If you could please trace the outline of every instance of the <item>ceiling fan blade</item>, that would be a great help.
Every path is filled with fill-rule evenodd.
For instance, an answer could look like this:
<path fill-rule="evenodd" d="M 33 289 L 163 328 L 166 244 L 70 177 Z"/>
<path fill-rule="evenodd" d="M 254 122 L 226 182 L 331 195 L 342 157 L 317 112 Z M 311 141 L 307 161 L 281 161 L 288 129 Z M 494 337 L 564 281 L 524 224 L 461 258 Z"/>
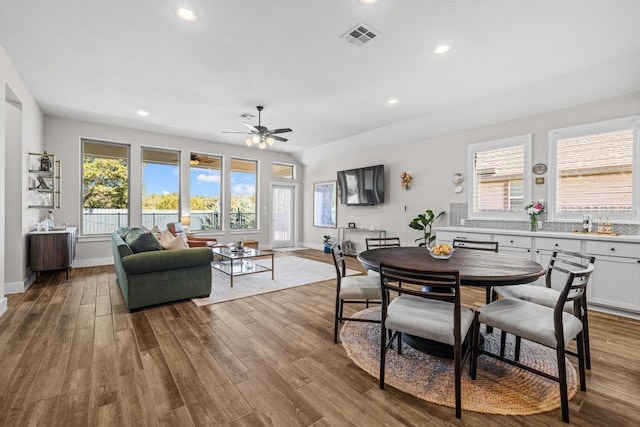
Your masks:
<path fill-rule="evenodd" d="M 252 134 L 251 132 L 247 132 L 231 131 L 221 131 L 221 133 L 231 133 L 248 134 Z"/>
<path fill-rule="evenodd" d="M 249 123 L 243 122 L 241 123 L 254 133 L 259 133 L 259 130 L 255 127 Z"/>
<path fill-rule="evenodd" d="M 274 135 L 269 135 L 268 138 L 271 138 L 278 141 L 284 142 L 288 141 L 288 139 Z"/>
<path fill-rule="evenodd" d="M 279 129 L 269 130 L 268 133 L 271 134 L 276 134 L 281 133 L 292 132 L 292 129 L 288 128 L 281 128 Z"/>

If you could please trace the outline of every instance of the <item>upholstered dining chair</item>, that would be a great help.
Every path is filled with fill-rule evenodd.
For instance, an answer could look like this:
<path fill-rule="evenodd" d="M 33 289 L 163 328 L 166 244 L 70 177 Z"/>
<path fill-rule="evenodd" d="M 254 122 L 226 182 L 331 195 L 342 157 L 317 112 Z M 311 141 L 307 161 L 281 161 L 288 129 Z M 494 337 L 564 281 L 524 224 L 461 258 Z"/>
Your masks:
<path fill-rule="evenodd" d="M 545 278 L 545 286 L 531 285 L 516 285 L 500 287 L 496 287 L 493 291 L 502 297 L 507 297 L 519 299 L 532 302 L 553 308 L 557 303 L 564 283 L 557 284 L 558 280 L 548 272 Z M 578 309 L 574 309 L 574 304 L 566 303 L 564 309 L 566 311 L 577 316 L 581 321 L 583 325 L 583 337 L 585 356 L 585 363 L 586 369 L 591 369 L 589 328 L 588 321 L 587 297 L 586 292 L 582 295 Z M 583 269 L 595 263 L 595 257 L 576 253 L 557 250 L 552 257 L 550 261 L 550 266 L 556 262 L 557 258 L 556 254 L 561 254 L 566 262 L 571 262 L 571 266 Z M 516 336 L 516 349 L 519 350 L 520 346 L 519 338 Z M 505 335 L 503 332 L 501 349 L 504 348 Z M 577 356 L 576 352 L 567 351 L 570 355 Z M 516 350 L 516 361 L 520 353 Z"/>
<path fill-rule="evenodd" d="M 456 417 L 461 419 L 461 384 L 462 368 L 469 357 L 472 347 L 468 345 L 463 348 L 463 342 L 470 333 L 474 317 L 473 310 L 461 307 L 460 294 L 460 277 L 458 270 L 421 271 L 388 266 L 381 263 L 380 270 L 382 305 L 382 314 L 380 358 L 380 388 L 384 390 L 386 354 L 396 337 L 398 354 L 402 353 L 402 334 L 408 334 L 449 345 L 453 347 L 455 384 L 455 399 Z M 399 296 L 390 301 L 390 291 L 400 292 Z M 394 283 L 403 283 L 401 288 Z"/>
<path fill-rule="evenodd" d="M 167 224 L 167 228 L 171 234 L 175 237 L 179 234 L 184 234 L 186 237 L 187 246 L 191 247 L 212 247 L 217 246 L 217 239 L 213 238 L 206 237 L 196 237 L 189 234 L 185 233 L 180 222 L 173 222 Z"/>
<path fill-rule="evenodd" d="M 585 266 L 576 262 L 573 256 L 554 251 L 545 279 L 549 282 L 553 276 L 563 278 L 565 283 L 553 308 L 532 302 L 508 297 L 499 299 L 481 308 L 476 314 L 473 344 L 472 379 L 476 377 L 478 355 L 482 354 L 496 358 L 504 362 L 527 370 L 559 383 L 562 417 L 564 422 L 569 422 L 568 391 L 565 354 L 567 344 L 576 337 L 580 384 L 581 391 L 586 391 L 585 354 L 583 339 L 583 324 L 580 318 L 565 310 L 566 304 L 573 304 L 573 313 L 580 313 L 582 301 L 590 277 L 595 266 L 591 261 Z M 498 328 L 507 333 L 529 340 L 556 350 L 558 371 L 557 377 L 505 357 L 502 350 L 498 355 L 479 348 L 480 323 Z"/>
<path fill-rule="evenodd" d="M 460 248 L 476 250 L 492 251 L 493 252 L 498 253 L 499 242 L 485 241 L 478 241 L 462 239 L 454 239 L 452 243 L 452 247 L 457 249 Z M 487 304 L 496 299 L 494 294 L 491 286 L 486 286 L 486 302 Z"/>
<path fill-rule="evenodd" d="M 340 322 L 347 320 L 380 323 L 381 321 L 365 319 L 353 319 L 349 317 L 343 317 L 344 303 L 363 304 L 368 308 L 370 303 L 378 304 L 381 302 L 380 289 L 380 280 L 378 277 L 366 276 L 346 276 L 346 266 L 345 257 L 341 243 L 335 243 L 332 247 L 332 255 L 336 271 L 336 295 L 334 325 L 334 343 L 337 343 L 338 329 Z"/>

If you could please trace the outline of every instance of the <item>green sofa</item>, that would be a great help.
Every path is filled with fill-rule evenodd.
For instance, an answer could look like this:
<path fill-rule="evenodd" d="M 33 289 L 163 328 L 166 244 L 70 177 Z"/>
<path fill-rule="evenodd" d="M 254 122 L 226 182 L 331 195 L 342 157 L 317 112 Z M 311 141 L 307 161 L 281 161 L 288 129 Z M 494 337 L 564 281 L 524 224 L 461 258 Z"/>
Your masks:
<path fill-rule="evenodd" d="M 212 274 L 211 269 L 213 254 L 211 248 L 199 248 L 164 250 L 156 238 L 140 229 L 133 228 L 120 230 L 111 234 L 114 262 L 118 282 L 128 309 L 132 310 L 147 306 L 190 298 L 208 296 L 211 291 Z"/>

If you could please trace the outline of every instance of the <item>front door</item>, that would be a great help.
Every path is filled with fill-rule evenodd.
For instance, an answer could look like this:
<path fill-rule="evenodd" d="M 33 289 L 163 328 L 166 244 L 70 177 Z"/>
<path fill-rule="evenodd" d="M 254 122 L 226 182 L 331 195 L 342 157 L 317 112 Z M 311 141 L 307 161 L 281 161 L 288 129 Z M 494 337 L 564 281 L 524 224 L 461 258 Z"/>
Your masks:
<path fill-rule="evenodd" d="M 272 185 L 272 228 L 272 234 L 271 239 L 272 243 L 272 247 L 287 247 L 294 246 L 294 202 L 295 186 L 277 185 Z"/>

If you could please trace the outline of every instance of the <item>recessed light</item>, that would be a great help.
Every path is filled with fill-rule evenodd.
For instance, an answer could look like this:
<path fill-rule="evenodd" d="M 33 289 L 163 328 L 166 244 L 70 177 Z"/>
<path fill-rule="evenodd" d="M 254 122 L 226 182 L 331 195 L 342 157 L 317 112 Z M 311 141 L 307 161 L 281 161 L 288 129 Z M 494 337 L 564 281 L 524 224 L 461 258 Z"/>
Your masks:
<path fill-rule="evenodd" d="M 196 13 L 189 9 L 181 7 L 178 7 L 175 11 L 176 15 L 181 19 L 188 22 L 194 22 L 198 20 L 198 17 Z"/>
<path fill-rule="evenodd" d="M 366 4 L 371 4 L 377 2 L 377 0 L 360 0 L 361 3 Z"/>
<path fill-rule="evenodd" d="M 144 117 L 149 116 L 149 113 L 147 111 L 143 110 L 139 110 L 138 109 L 137 114 Z"/>
<path fill-rule="evenodd" d="M 446 53 L 452 49 L 452 45 L 448 43 L 444 43 L 437 46 L 436 47 L 433 51 L 435 54 L 440 55 L 441 55 Z"/>
<path fill-rule="evenodd" d="M 390 105 L 394 105 L 398 103 L 399 101 L 397 97 L 390 97 L 387 99 L 387 103 Z"/>

